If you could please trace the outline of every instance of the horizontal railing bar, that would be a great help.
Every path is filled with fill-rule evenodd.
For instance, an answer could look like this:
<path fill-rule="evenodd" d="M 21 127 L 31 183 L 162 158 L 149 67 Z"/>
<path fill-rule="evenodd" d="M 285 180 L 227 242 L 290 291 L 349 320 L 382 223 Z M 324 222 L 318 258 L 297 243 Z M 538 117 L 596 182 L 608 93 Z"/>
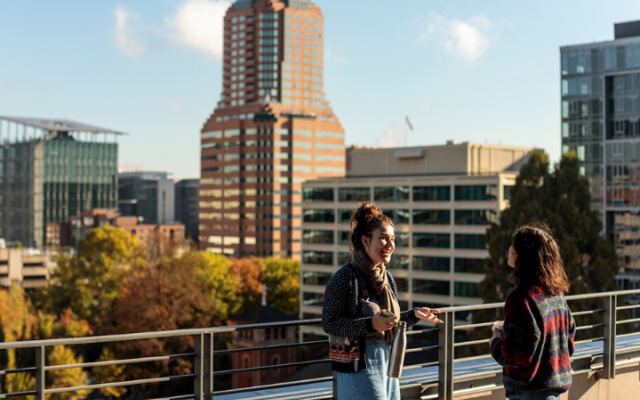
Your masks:
<path fill-rule="evenodd" d="M 194 394 L 190 394 L 188 395 L 182 395 L 170 397 L 161 398 L 149 399 L 152 400 L 181 400 L 194 399 Z"/>
<path fill-rule="evenodd" d="M 640 332 L 634 332 L 632 333 L 616 335 L 616 338 L 620 338 L 634 336 L 640 335 Z"/>
<path fill-rule="evenodd" d="M 157 383 L 189 378 L 193 378 L 195 374 L 186 374 L 188 375 L 183 375 L 155 378 L 151 378 L 127 381 L 108 383 L 96 384 L 61 388 L 45 389 L 45 394 L 62 393 L 83 390 L 92 390 L 104 388 L 123 386 L 128 386 L 151 383 Z"/>
<path fill-rule="evenodd" d="M 25 348 L 44 346 L 46 347 L 50 346 L 63 345 L 71 346 L 75 345 L 138 340 L 164 338 L 184 336 L 190 336 L 208 333 L 216 334 L 225 333 L 229 333 L 237 331 L 255 329 L 262 329 L 276 327 L 302 326 L 307 325 L 316 325 L 321 323 L 321 319 L 314 319 L 310 320 L 306 320 L 256 324 L 220 327 L 199 328 L 195 329 L 174 330 L 154 332 L 146 332 L 125 334 L 98 336 L 78 337 L 74 338 L 8 342 L 0 343 L 0 349 Z"/>
<path fill-rule="evenodd" d="M 492 326 L 494 322 L 487 322 L 485 323 L 472 324 L 466 325 L 454 326 L 454 329 L 457 330 L 461 330 L 465 329 L 481 327 Z"/>
<path fill-rule="evenodd" d="M 216 376 L 236 373 L 240 373 L 254 371 L 270 369 L 283 368 L 303 365 L 307 365 L 323 363 L 330 362 L 330 359 L 323 360 L 318 360 L 299 362 L 280 364 L 276 365 L 247 368 L 231 370 L 216 371 L 213 375 Z"/>
<path fill-rule="evenodd" d="M 318 383 L 328 382 L 333 380 L 333 377 L 327 377 L 325 378 L 319 378 L 303 380 L 291 382 L 273 384 L 256 386 L 244 388 L 219 391 L 214 391 L 213 396 L 232 394 L 240 393 L 250 391 L 279 388 L 289 387 L 298 385 Z"/>
<path fill-rule="evenodd" d="M 581 326 L 576 327 L 576 331 L 584 330 L 604 326 L 604 323 L 600 323 L 600 324 L 587 325 Z"/>
<path fill-rule="evenodd" d="M 464 382 L 478 379 L 479 377 L 490 376 L 495 376 L 502 373 L 502 367 L 496 363 L 495 365 L 496 369 L 492 371 L 485 371 L 467 374 L 460 376 L 454 377 L 454 382 Z"/>
<path fill-rule="evenodd" d="M 481 344 L 483 343 L 488 344 L 491 338 L 486 338 L 488 339 L 484 339 L 472 341 L 458 343 L 454 343 L 454 347 L 459 347 L 464 346 L 477 344 Z"/>
<path fill-rule="evenodd" d="M 439 331 L 439 328 L 426 328 L 428 329 L 416 330 L 406 332 L 406 335 L 413 335 L 431 332 L 434 332 Z"/>
<path fill-rule="evenodd" d="M 441 346 L 437 345 L 433 345 L 431 346 L 430 346 L 415 348 L 408 349 L 404 352 L 407 353 L 412 353 L 417 352 L 426 351 L 434 349 L 437 349 Z"/>
<path fill-rule="evenodd" d="M 597 309 L 595 310 L 584 311 L 572 312 L 573 317 L 574 316 L 589 315 L 603 312 L 606 310 L 602 309 Z"/>
<path fill-rule="evenodd" d="M 449 307 L 439 308 L 441 313 L 450 312 L 454 312 L 471 311 L 489 309 L 495 308 L 499 308 L 504 306 L 504 302 L 500 302 L 498 303 L 492 303 L 472 305 L 467 306 Z"/>
<path fill-rule="evenodd" d="M 126 364 L 141 363 L 148 362 L 169 360 L 177 358 L 190 357 L 194 357 L 196 353 L 186 353 L 182 354 L 178 354 L 174 355 L 162 356 L 147 357 L 134 359 L 116 360 L 93 362 L 77 364 L 61 365 L 49 366 L 45 366 L 45 371 L 58 370 L 76 368 L 84 368 L 100 366 L 104 366 Z"/>
<path fill-rule="evenodd" d="M 566 296 L 566 300 L 580 300 L 592 298 L 605 297 L 613 296 L 614 295 L 619 296 L 635 294 L 640 294 L 640 289 L 636 289 L 632 290 L 628 290 L 614 291 L 599 293 L 586 294 L 578 295 L 574 295 Z"/>
<path fill-rule="evenodd" d="M 633 305 L 621 306 L 617 306 L 616 309 L 617 311 L 622 310 L 631 309 L 640 307 L 640 303 L 639 305 Z"/>
<path fill-rule="evenodd" d="M 602 338 L 591 338 L 593 339 L 588 339 L 574 342 L 574 345 L 582 344 L 586 343 L 590 343 L 602 341 L 605 340 Z"/>
<path fill-rule="evenodd" d="M 640 362 L 640 357 L 639 357 L 631 359 L 625 360 L 624 360 L 617 362 L 616 363 L 616 367 L 618 366 L 622 366 L 630 364 L 635 364 Z"/>
<path fill-rule="evenodd" d="M 489 354 L 485 354 L 487 355 L 482 355 L 469 357 L 457 359 L 454 359 L 454 364 L 456 363 L 463 362 L 479 360 L 486 359 L 491 359 L 493 355 Z"/>
<path fill-rule="evenodd" d="M 312 345 L 324 343 L 328 343 L 328 340 L 321 340 L 319 341 L 314 341 L 298 343 L 288 344 L 275 345 L 256 347 L 244 348 L 232 349 L 228 350 L 214 351 L 214 355 L 219 355 L 233 353 L 251 351 L 255 351 L 280 348 L 296 347 L 308 345 Z"/>
<path fill-rule="evenodd" d="M 34 367 L 26 367 L 28 368 L 24 368 L 12 369 L 4 370 L 0 371 L 0 375 L 5 375 L 17 373 L 28 372 L 32 371 L 36 371 L 36 368 Z"/>
<path fill-rule="evenodd" d="M 413 365 L 404 367 L 402 370 L 404 371 L 408 370 L 419 369 L 438 365 L 438 361 L 433 361 L 435 362 L 430 362 L 426 363 Z"/>
<path fill-rule="evenodd" d="M 590 358 L 597 357 L 603 355 L 603 352 L 599 352 L 601 353 L 585 354 L 587 355 L 576 356 L 570 357 L 570 360 L 573 361 L 577 360 Z"/>
<path fill-rule="evenodd" d="M 16 397 L 27 396 L 31 396 L 36 395 L 36 391 L 35 390 L 33 391 L 16 392 L 12 393 L 0 394 L 0 399 L 11 398 Z"/>
<path fill-rule="evenodd" d="M 632 319 L 622 320 L 616 321 L 616 325 L 626 323 L 640 322 L 640 318 L 634 318 L 636 319 Z"/>
<path fill-rule="evenodd" d="M 617 356 L 619 354 L 623 354 L 640 350 L 640 346 L 633 346 L 633 347 L 621 349 L 617 349 L 616 352 Z"/>

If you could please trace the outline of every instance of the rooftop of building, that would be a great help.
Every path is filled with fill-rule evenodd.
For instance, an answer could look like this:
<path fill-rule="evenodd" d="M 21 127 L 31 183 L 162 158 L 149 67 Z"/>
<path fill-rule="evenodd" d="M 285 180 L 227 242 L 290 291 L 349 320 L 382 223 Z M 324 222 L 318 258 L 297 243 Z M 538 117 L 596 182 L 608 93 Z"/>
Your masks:
<path fill-rule="evenodd" d="M 73 132 L 106 133 L 119 135 L 123 135 L 126 133 L 109 129 L 74 121 L 63 119 L 50 119 L 34 118 L 20 117 L 0 116 L 0 120 L 4 120 L 42 130 L 51 132 L 55 131 Z"/>
<path fill-rule="evenodd" d="M 287 7 L 302 9 L 307 9 L 310 5 L 314 5 L 313 1 L 307 0 L 278 0 L 276 2 L 285 3 Z M 233 3 L 234 10 L 238 11 L 247 9 L 252 7 L 254 3 L 262 0 L 238 0 Z"/>
<path fill-rule="evenodd" d="M 146 179 L 154 180 L 155 179 L 170 179 L 169 177 L 170 173 L 161 171 L 127 171 L 118 173 L 119 179 L 133 178 Z"/>
<path fill-rule="evenodd" d="M 567 45 L 560 47 L 561 51 L 568 50 L 575 48 L 584 48 L 601 47 L 614 42 L 617 44 L 624 44 L 628 42 L 633 43 L 640 42 L 640 20 L 633 21 L 629 21 L 614 24 L 614 40 L 595 41 L 591 43 L 587 43 Z"/>
<path fill-rule="evenodd" d="M 433 175 L 493 175 L 506 172 L 517 173 L 534 149 L 527 147 L 472 143 L 449 140 L 444 144 L 407 147 L 381 148 L 357 148 L 353 147 L 348 149 L 347 174 L 348 178 L 363 177 L 418 176 Z"/>

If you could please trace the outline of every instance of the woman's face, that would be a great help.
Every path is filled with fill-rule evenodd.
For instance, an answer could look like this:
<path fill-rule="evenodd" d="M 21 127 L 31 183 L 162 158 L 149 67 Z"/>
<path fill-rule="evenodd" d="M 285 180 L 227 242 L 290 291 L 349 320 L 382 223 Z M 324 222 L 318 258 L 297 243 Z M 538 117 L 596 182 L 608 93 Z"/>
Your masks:
<path fill-rule="evenodd" d="M 394 228 L 389 225 L 384 225 L 373 231 L 371 237 L 362 237 L 365 250 L 374 264 L 377 265 L 381 263 L 387 264 L 390 262 L 391 256 L 395 248 L 395 235 Z"/>
<path fill-rule="evenodd" d="M 511 247 L 509 249 L 509 253 L 508 264 L 510 267 L 515 268 L 515 265 L 518 255 L 513 246 L 512 244 Z"/>

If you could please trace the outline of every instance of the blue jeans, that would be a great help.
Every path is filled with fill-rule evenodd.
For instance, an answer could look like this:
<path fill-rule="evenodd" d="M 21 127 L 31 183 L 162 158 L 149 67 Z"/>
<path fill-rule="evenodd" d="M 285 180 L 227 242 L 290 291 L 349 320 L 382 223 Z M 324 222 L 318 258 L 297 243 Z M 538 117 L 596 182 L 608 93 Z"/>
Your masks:
<path fill-rule="evenodd" d="M 560 400 L 560 393 L 556 391 L 544 391 L 540 392 L 524 393 L 519 394 L 509 397 L 509 400 Z"/>
<path fill-rule="evenodd" d="M 366 343 L 366 358 L 367 368 L 363 370 L 353 373 L 337 373 L 337 379 L 338 399 L 343 400 L 400 400 L 400 394 L 399 379 L 395 378 L 391 378 L 387 377 L 391 346 L 386 342 L 382 343 Z"/>

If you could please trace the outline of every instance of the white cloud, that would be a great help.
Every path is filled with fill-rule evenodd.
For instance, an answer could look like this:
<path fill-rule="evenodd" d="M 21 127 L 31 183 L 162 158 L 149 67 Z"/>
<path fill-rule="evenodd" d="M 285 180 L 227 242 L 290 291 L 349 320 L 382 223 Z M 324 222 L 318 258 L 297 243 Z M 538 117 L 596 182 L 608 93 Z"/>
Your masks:
<path fill-rule="evenodd" d="M 343 65 L 347 64 L 347 60 L 333 53 L 330 48 L 327 47 L 324 53 L 324 54 L 326 61 L 336 65 Z"/>
<path fill-rule="evenodd" d="M 376 139 L 375 147 L 379 148 L 398 147 L 402 146 L 402 139 L 398 131 L 398 127 L 395 124 L 388 127 L 386 131 L 380 136 Z"/>
<path fill-rule="evenodd" d="M 115 38 L 115 42 L 118 48 L 126 55 L 135 56 L 142 54 L 144 50 L 143 46 L 139 43 L 132 33 L 130 28 L 127 23 L 131 16 L 122 6 L 118 6 L 114 11 L 116 22 L 114 30 Z"/>
<path fill-rule="evenodd" d="M 222 59 L 223 39 L 223 18 L 231 3 L 223 0 L 186 0 L 181 5 L 173 16 L 167 18 L 165 21 L 172 31 L 172 35 L 174 39 L 186 46 L 194 48 L 207 54 L 217 59 Z"/>
<path fill-rule="evenodd" d="M 497 37 L 497 33 L 493 27 L 492 23 L 486 16 L 482 15 L 474 16 L 467 21 L 463 21 L 455 19 L 448 19 L 439 15 L 432 15 L 425 31 L 419 38 L 419 41 L 431 40 L 435 40 L 448 52 L 459 58 L 468 60 L 472 62 L 485 53 Z"/>

